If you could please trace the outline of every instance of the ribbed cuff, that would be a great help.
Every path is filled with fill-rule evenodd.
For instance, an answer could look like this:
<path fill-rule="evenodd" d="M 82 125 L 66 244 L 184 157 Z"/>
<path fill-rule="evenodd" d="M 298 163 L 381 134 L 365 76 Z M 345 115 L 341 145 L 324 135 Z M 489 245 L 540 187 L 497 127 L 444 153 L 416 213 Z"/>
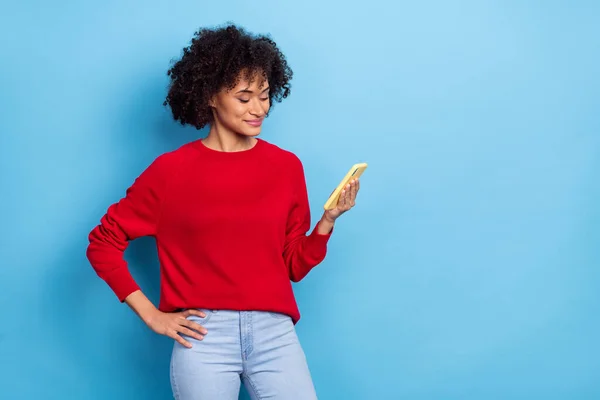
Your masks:
<path fill-rule="evenodd" d="M 125 267 L 120 267 L 112 272 L 112 273 L 105 278 L 105 280 L 108 285 L 113 291 L 121 302 L 124 302 L 127 296 L 136 291 L 140 289 L 127 268 Z"/>
<path fill-rule="evenodd" d="M 318 226 L 319 226 L 318 222 L 309 236 L 312 237 L 316 237 L 315 241 L 316 240 L 323 241 L 326 245 L 333 232 L 335 228 L 334 226 L 329 233 L 325 234 L 320 234 L 318 231 Z"/>
<path fill-rule="evenodd" d="M 329 233 L 325 234 L 321 234 L 317 231 L 318 227 L 318 223 L 308 237 L 305 249 L 312 257 L 313 261 L 320 262 L 324 259 L 327 252 L 327 245 L 330 238 L 333 232 L 333 228 Z"/>

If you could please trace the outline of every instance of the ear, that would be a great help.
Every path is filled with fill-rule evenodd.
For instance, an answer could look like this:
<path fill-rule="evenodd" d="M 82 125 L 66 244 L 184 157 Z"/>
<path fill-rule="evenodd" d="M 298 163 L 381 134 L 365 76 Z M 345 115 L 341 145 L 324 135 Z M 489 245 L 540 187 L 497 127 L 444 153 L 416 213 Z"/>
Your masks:
<path fill-rule="evenodd" d="M 214 108 L 216 107 L 215 104 L 216 103 L 215 98 L 217 96 L 213 95 L 208 101 L 208 103 L 209 107 Z"/>

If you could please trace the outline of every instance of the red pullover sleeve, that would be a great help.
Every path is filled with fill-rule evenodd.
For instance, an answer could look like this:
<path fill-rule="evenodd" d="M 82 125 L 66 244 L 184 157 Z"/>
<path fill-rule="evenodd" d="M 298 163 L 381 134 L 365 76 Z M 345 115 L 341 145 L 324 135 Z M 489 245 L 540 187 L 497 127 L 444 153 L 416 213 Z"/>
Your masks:
<path fill-rule="evenodd" d="M 310 228 L 311 222 L 311 216 L 305 177 L 303 166 L 300 160 L 295 156 L 295 162 L 292 168 L 292 176 L 295 194 L 295 199 L 289 214 L 286 229 L 286 236 L 283 255 L 286 264 L 288 268 L 290 278 L 293 282 L 297 282 L 301 280 L 309 273 L 311 269 L 317 265 L 325 258 L 327 250 L 327 244 L 332 232 L 322 235 L 317 232 L 317 224 L 309 236 L 306 235 Z"/>
<path fill-rule="evenodd" d="M 155 160 L 134 182 L 126 191 L 125 196 L 116 203 L 110 206 L 98 225 L 89 233 L 89 243 L 86 254 L 97 275 L 105 281 L 117 296 L 122 303 L 129 294 L 140 289 L 130 273 L 124 255 L 129 241 L 144 236 L 155 236 L 157 228 L 166 181 L 165 154 Z"/>

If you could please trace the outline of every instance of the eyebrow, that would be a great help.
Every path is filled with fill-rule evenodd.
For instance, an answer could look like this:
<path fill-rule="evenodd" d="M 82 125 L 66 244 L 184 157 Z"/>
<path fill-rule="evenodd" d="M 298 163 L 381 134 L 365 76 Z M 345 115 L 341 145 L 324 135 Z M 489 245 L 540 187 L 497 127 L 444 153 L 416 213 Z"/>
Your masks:
<path fill-rule="evenodd" d="M 245 89 L 243 89 L 237 92 L 236 93 L 236 94 L 241 93 L 248 93 L 252 94 L 254 92 L 252 91 L 247 88 Z M 263 93 L 269 90 L 271 88 L 269 87 L 265 88 L 261 93 Z"/>

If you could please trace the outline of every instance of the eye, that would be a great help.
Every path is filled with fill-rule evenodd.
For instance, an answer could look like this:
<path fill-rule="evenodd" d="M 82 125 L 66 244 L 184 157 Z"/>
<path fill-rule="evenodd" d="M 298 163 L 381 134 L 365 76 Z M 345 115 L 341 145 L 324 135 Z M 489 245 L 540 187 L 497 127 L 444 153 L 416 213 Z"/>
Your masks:
<path fill-rule="evenodd" d="M 265 97 L 267 98 L 260 98 L 261 101 L 268 101 L 269 99 L 269 97 Z"/>
<path fill-rule="evenodd" d="M 250 100 L 238 99 L 241 103 L 248 103 L 249 101 Z"/>

